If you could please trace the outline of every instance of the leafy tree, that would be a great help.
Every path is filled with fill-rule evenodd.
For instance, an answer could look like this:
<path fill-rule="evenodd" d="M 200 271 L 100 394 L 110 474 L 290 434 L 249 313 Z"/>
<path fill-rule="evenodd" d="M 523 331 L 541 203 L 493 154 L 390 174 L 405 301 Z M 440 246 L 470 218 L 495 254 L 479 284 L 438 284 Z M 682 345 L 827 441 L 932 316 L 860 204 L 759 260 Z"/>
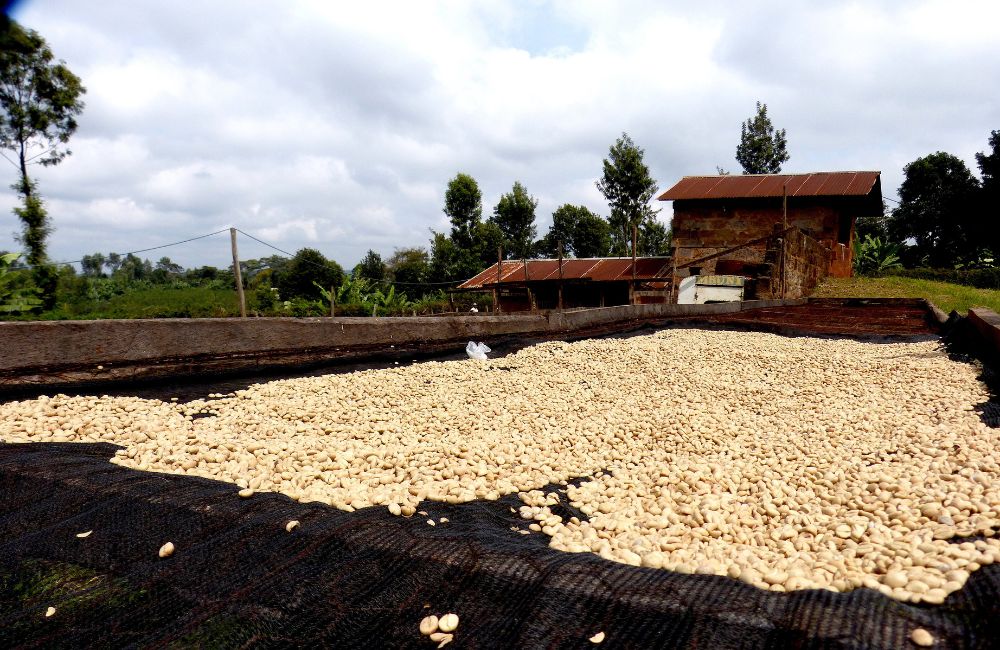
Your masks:
<path fill-rule="evenodd" d="M 609 223 L 603 218 L 587 210 L 587 212 L 579 215 L 573 230 L 572 247 L 574 255 L 581 258 L 590 257 L 603 257 L 610 254 L 611 246 L 611 228 Z"/>
<path fill-rule="evenodd" d="M 113 274 L 119 269 L 122 263 L 122 258 L 120 254 L 114 252 L 110 252 L 105 263 L 108 268 L 111 272 Z"/>
<path fill-rule="evenodd" d="M 603 160 L 603 177 L 595 184 L 608 201 L 611 211 L 609 221 L 611 226 L 612 250 L 614 254 L 625 255 L 631 253 L 632 233 L 633 227 L 641 226 L 645 221 L 653 221 L 658 211 L 649 206 L 657 187 L 648 167 L 643 161 L 644 151 L 636 145 L 627 134 L 623 134 L 609 150 L 609 158 Z M 638 250 L 639 254 L 646 254 L 645 250 Z"/>
<path fill-rule="evenodd" d="M 168 257 L 163 257 L 155 264 L 155 269 L 173 275 L 178 275 L 183 273 L 184 268 L 180 265 L 175 263 Z"/>
<path fill-rule="evenodd" d="M 976 229 L 981 237 L 991 246 L 993 255 L 1000 255 L 1000 224 L 996 223 L 1000 210 L 1000 131 L 994 129 L 991 133 L 988 143 L 991 149 L 990 153 L 982 152 L 976 154 L 976 160 L 980 171 L 981 181 L 981 188 L 977 210 L 978 217 Z"/>
<path fill-rule="evenodd" d="M 482 211 L 482 196 L 477 183 L 469 174 L 458 173 L 455 178 L 449 181 L 445 196 L 445 203 L 444 212 L 449 218 L 452 225 L 451 238 L 457 246 L 471 248 L 474 242 L 474 235 L 477 225 L 481 223 Z"/>
<path fill-rule="evenodd" d="M 342 267 L 333 260 L 329 260 L 318 251 L 311 248 L 303 248 L 297 252 L 280 274 L 276 274 L 273 280 L 283 300 L 299 297 L 306 298 L 313 298 L 316 292 L 313 281 L 325 287 L 338 286 L 344 281 L 344 273 Z"/>
<path fill-rule="evenodd" d="M 84 255 L 81 259 L 81 266 L 83 275 L 89 277 L 104 277 L 103 269 L 106 263 L 106 257 L 101 253 L 95 253 L 91 255 Z"/>
<path fill-rule="evenodd" d="M 13 152 L 18 160 L 19 180 L 12 187 L 21 197 L 23 204 L 13 210 L 25 226 L 20 239 L 27 249 L 27 263 L 33 267 L 33 274 L 46 308 L 54 306 L 58 272 L 47 264 L 45 240 L 51 229 L 44 205 L 37 191 L 37 184 L 28 174 L 28 164 L 56 165 L 71 153 L 66 145 L 77 128 L 76 118 L 85 106 L 79 97 L 86 92 L 79 78 L 68 69 L 63 61 L 55 62 L 53 54 L 43 38 L 33 30 L 26 30 L 12 20 L 4 18 L 0 31 L 0 146 Z"/>
<path fill-rule="evenodd" d="M 671 233 L 664 224 L 654 219 L 648 219 L 641 224 L 639 231 L 639 236 L 638 249 L 642 255 L 653 256 L 669 256 L 672 243 L 672 237 Z"/>
<path fill-rule="evenodd" d="M 0 255 L 0 313 L 9 314 L 32 310 L 41 306 L 42 302 L 36 295 L 37 289 L 23 286 L 23 283 L 18 283 L 18 275 L 25 272 L 12 273 L 13 266 L 21 254 L 17 253 L 5 253 Z"/>
<path fill-rule="evenodd" d="M 480 223 L 476 228 L 474 248 L 475 257 L 470 262 L 469 274 L 463 280 L 488 267 L 496 262 L 498 250 L 506 245 L 505 236 L 499 225 L 492 221 L 488 221 Z"/>
<path fill-rule="evenodd" d="M 376 283 L 385 280 L 386 274 L 386 268 L 380 255 L 369 248 L 365 256 L 356 268 L 354 275 L 365 278 Z"/>
<path fill-rule="evenodd" d="M 513 186 L 511 192 L 502 195 L 490 219 L 503 233 L 506 256 L 510 258 L 526 258 L 531 256 L 533 242 L 537 232 L 534 224 L 537 199 L 529 195 L 526 189 L 520 182 L 516 181 Z"/>
<path fill-rule="evenodd" d="M 756 114 L 741 125 L 741 139 L 736 151 L 736 159 L 742 167 L 744 174 L 772 174 L 781 172 L 781 165 L 788 160 L 786 130 L 775 130 L 767 114 L 767 105 L 757 101 L 756 106 Z"/>
<path fill-rule="evenodd" d="M 426 249 L 419 247 L 414 248 L 397 248 L 391 257 L 387 260 L 386 264 L 389 276 L 394 281 L 409 286 L 416 287 L 428 281 L 428 277 L 430 270 L 430 257 Z"/>
<path fill-rule="evenodd" d="M 113 275 L 128 282 L 140 281 L 150 278 L 153 270 L 152 264 L 148 260 L 144 260 L 133 254 L 129 253 L 123 258 L 119 267 Z"/>
<path fill-rule="evenodd" d="M 536 243 L 536 250 L 540 255 L 555 257 L 559 256 L 559 243 L 562 242 L 562 255 L 571 255 L 574 232 L 579 216 L 583 212 L 589 213 L 586 207 L 563 204 L 554 211 L 552 217 L 553 222 L 545 236 Z"/>
<path fill-rule="evenodd" d="M 973 201 L 980 185 L 962 160 L 948 153 L 937 152 L 913 161 L 904 167 L 904 180 L 899 190 L 900 204 L 892 213 L 890 228 L 893 239 L 901 241 L 913 238 L 915 243 L 903 251 L 904 259 L 911 265 L 928 265 L 934 267 L 950 267 L 979 257 L 979 250 L 983 243 L 975 238 Z"/>
<path fill-rule="evenodd" d="M 558 242 L 563 241 L 563 254 L 579 257 L 593 257 L 608 256 L 610 249 L 610 227 L 606 220 L 595 214 L 585 207 L 565 204 L 553 211 L 553 223 L 546 235 L 538 243 L 537 249 L 540 254 L 552 257 L 558 256 Z"/>
<path fill-rule="evenodd" d="M 858 241 L 862 240 L 868 236 L 888 242 L 891 241 L 889 230 L 889 222 L 890 218 L 888 209 L 884 200 L 882 201 L 882 214 L 861 216 L 856 219 L 855 228 L 855 234 Z"/>

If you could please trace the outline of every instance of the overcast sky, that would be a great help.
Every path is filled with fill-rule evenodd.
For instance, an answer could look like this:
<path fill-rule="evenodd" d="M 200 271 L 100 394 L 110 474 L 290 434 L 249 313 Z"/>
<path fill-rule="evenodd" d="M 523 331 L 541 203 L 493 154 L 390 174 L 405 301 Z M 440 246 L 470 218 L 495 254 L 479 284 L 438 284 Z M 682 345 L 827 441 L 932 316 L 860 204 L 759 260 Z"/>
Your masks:
<path fill-rule="evenodd" d="M 677 1 L 365 2 L 210 0 L 198 2 L 25 0 L 10 10 L 15 19 L 41 34 L 87 86 L 86 105 L 67 160 L 57 167 L 35 170 L 54 225 L 49 252 L 55 260 L 77 260 L 83 253 L 135 250 L 235 226 L 290 252 L 309 245 L 350 268 L 370 247 L 386 257 L 397 247 L 427 245 L 431 229 L 448 230 L 442 210 L 445 185 L 459 170 L 476 177 L 484 193 L 484 217 L 517 179 L 538 199 L 538 234 L 545 233 L 552 210 L 562 203 L 582 204 L 606 217 L 608 208 L 594 185 L 609 147 L 623 130 L 641 147 L 662 191 L 684 175 L 715 173 L 716 165 L 739 173 L 734 157 L 742 121 L 751 116 L 757 99 L 766 103 L 775 126 L 787 129 L 790 158 L 783 171 L 881 170 L 884 195 L 895 199 L 904 164 L 939 149 L 958 155 L 976 172 L 974 153 L 985 149 L 990 130 L 1000 129 L 1000 1 Z M 228 264 L 228 238 L 221 235 L 142 256 L 168 256 L 185 266 Z M 7 177 L 0 176 L 0 249 L 15 249 L 14 168 L 0 160 Z M 271 251 L 244 238 L 240 245 L 243 259 L 267 255 Z M 669 223 L 670 205 L 659 216 Z"/>

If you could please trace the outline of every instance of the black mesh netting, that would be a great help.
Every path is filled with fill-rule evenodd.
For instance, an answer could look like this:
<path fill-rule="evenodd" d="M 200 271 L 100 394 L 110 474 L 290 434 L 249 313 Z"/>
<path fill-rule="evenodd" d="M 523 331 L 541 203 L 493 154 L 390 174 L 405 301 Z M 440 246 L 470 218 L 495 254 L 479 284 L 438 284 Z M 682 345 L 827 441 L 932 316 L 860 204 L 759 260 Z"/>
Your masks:
<path fill-rule="evenodd" d="M 382 506 L 347 513 L 319 504 L 300 504 L 280 494 L 262 493 L 241 500 L 232 484 L 197 478 L 137 471 L 109 463 L 117 447 L 108 444 L 36 443 L 0 445 L 0 648 L 19 647 L 437 647 L 418 632 L 418 622 L 429 613 L 457 612 L 462 619 L 450 648 L 589 648 L 592 634 L 605 631 L 604 647 L 665 648 L 755 648 L 768 647 L 907 648 L 912 630 L 921 626 L 935 635 L 935 648 L 1000 648 L 1000 565 L 982 568 L 940 606 L 899 603 L 867 588 L 843 594 L 824 591 L 768 592 L 724 577 L 685 575 L 612 563 L 592 554 L 568 554 L 548 548 L 545 534 L 522 535 L 510 529 L 529 524 L 510 510 L 522 504 L 515 494 L 496 502 L 478 501 L 458 506 L 426 501 L 421 507 L 429 516 L 394 517 Z M 131 395 L 201 397 L 207 388 L 182 383 L 120 390 Z M 948 343 L 963 361 L 980 346 L 970 333 L 955 330 Z M 996 401 L 981 405 L 982 417 L 994 427 L 1000 420 Z M 177 545 L 174 556 L 161 560 L 156 552 L 166 540 Z M 998 376 L 987 368 L 983 378 L 996 391 Z M 246 383 L 237 380 L 214 387 L 225 392 Z M 283 527 L 293 518 L 302 524 L 290 534 Z M 450 519 L 431 528 L 425 520 Z M 556 514 L 583 516 L 554 507 Z"/>
<path fill-rule="evenodd" d="M 334 646 L 339 647 L 437 647 L 418 632 L 418 622 L 429 613 L 457 612 L 462 619 L 451 647 L 549 648 L 594 647 L 587 639 L 598 631 L 607 633 L 602 647 L 672 648 L 843 647 L 897 648 L 910 646 L 909 633 L 918 626 L 933 632 L 939 648 L 995 647 L 1000 635 L 1000 566 L 990 566 L 975 572 L 962 590 L 937 607 L 902 604 L 865 588 L 844 595 L 823 591 L 767 592 L 727 578 L 635 568 L 587 554 L 570 554 L 549 549 L 544 534 L 521 535 L 510 530 L 528 524 L 509 509 L 521 505 L 517 497 L 458 505 L 424 502 L 429 517 L 451 520 L 431 528 L 425 517 L 395 518 L 382 506 L 347 513 L 317 504 L 299 504 L 280 494 L 263 493 L 241 500 L 232 484 L 196 478 L 136 471 L 107 462 L 117 448 L 106 444 L 39 443 L 0 445 L 0 647 L 179 646 L 220 647 Z M 156 552 L 166 540 L 176 544 L 175 555 L 160 560 Z M 292 518 L 302 523 L 290 534 L 283 527 Z"/>

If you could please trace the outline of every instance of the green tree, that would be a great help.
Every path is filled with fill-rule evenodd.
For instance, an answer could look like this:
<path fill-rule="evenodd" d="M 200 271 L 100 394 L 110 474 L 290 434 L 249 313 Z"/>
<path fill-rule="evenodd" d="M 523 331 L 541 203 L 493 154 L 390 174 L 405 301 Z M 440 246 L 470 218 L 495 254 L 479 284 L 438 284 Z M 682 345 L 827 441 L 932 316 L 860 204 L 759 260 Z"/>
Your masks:
<path fill-rule="evenodd" d="M 596 257 L 607 256 L 610 251 L 610 227 L 606 220 L 595 214 L 585 207 L 568 204 L 562 204 L 553 213 L 553 223 L 546 235 L 537 244 L 538 253 L 555 258 L 558 254 L 558 242 L 563 241 L 563 254 L 578 257 Z"/>
<path fill-rule="evenodd" d="M 444 283 L 461 281 L 471 276 L 466 273 L 468 266 L 468 251 L 460 249 L 451 238 L 443 234 L 432 231 L 431 250 L 431 257 L 429 273 L 430 281 L 434 283 Z"/>
<path fill-rule="evenodd" d="M 587 210 L 586 213 L 579 214 L 573 230 L 572 243 L 572 249 L 575 256 L 580 258 L 609 256 L 611 249 L 611 228 L 607 220 Z"/>
<path fill-rule="evenodd" d="M 544 237 L 536 243 L 536 251 L 541 255 L 552 257 L 557 257 L 559 253 L 559 243 L 562 242 L 562 255 L 571 255 L 574 231 L 581 212 L 590 212 L 583 206 L 575 206 L 568 204 L 563 204 L 552 213 L 552 224 Z"/>
<path fill-rule="evenodd" d="M 41 36 L 33 30 L 26 30 L 6 16 L 0 27 L 0 146 L 13 152 L 18 160 L 19 180 L 12 187 L 21 197 L 23 204 L 13 210 L 23 224 L 21 240 L 27 249 L 27 263 L 33 267 L 33 274 L 46 309 L 54 305 L 58 272 L 48 264 L 45 241 L 51 230 L 47 213 L 37 190 L 37 184 L 28 174 L 28 164 L 56 165 L 72 152 L 65 146 L 77 128 L 76 118 L 85 106 L 79 97 L 86 92 L 79 78 L 70 71 L 63 61 L 54 62 L 53 53 Z"/>
<path fill-rule="evenodd" d="M 106 257 L 101 253 L 95 253 L 91 255 L 84 255 L 81 259 L 81 267 L 83 275 L 89 277 L 104 277 L 103 269 L 106 263 Z"/>
<path fill-rule="evenodd" d="M 981 152 L 975 155 L 981 178 L 981 187 L 978 204 L 976 208 L 977 221 L 975 228 L 978 234 L 992 249 L 993 258 L 1000 254 L 1000 225 L 996 222 L 1000 213 L 1000 131 L 994 129 L 991 133 L 988 143 L 991 149 L 989 153 Z"/>
<path fill-rule="evenodd" d="M 455 244 L 461 247 L 469 248 L 473 246 L 476 227 L 481 223 L 482 211 L 482 195 L 477 183 L 469 174 L 459 173 L 448 184 L 445 196 L 445 203 L 444 212 L 449 218 L 452 226 L 451 237 Z"/>
<path fill-rule="evenodd" d="M 664 224 L 654 219 L 649 219 L 644 221 L 639 230 L 639 234 L 638 250 L 641 255 L 650 256 L 669 256 L 672 243 L 672 233 L 668 230 Z"/>
<path fill-rule="evenodd" d="M 380 255 L 369 248 L 365 256 L 356 268 L 354 275 L 365 278 L 373 282 L 382 282 L 386 277 L 386 267 Z"/>
<path fill-rule="evenodd" d="M 537 199 L 529 195 L 526 189 L 521 183 L 516 181 L 513 185 L 511 192 L 503 194 L 494 209 L 490 222 L 496 224 L 503 236 L 504 240 L 505 256 L 509 258 L 526 258 L 532 255 L 532 243 L 535 238 L 537 230 L 534 224 Z"/>
<path fill-rule="evenodd" d="M 414 295 L 418 295 L 422 289 L 421 285 L 427 282 L 430 271 L 430 257 L 427 250 L 421 247 L 413 248 L 397 248 L 392 255 L 386 262 L 389 278 L 405 287 L 406 291 Z"/>
<path fill-rule="evenodd" d="M 908 265 L 924 265 L 941 268 L 951 267 L 978 258 L 982 242 L 974 238 L 974 199 L 980 185 L 962 160 L 948 153 L 937 152 L 913 161 L 904 167 L 904 180 L 899 189 L 900 205 L 893 211 L 890 223 L 890 232 L 894 241 L 914 240 L 915 244 L 904 249 L 901 256 Z"/>
<path fill-rule="evenodd" d="M 741 125 L 741 139 L 736 150 L 736 159 L 742 167 L 744 174 L 774 174 L 780 172 L 782 164 L 788 160 L 786 133 L 785 129 L 775 130 L 767 113 L 767 105 L 757 101 L 756 106 L 756 114 Z"/>
<path fill-rule="evenodd" d="M 305 298 L 314 298 L 316 293 L 314 282 L 324 287 L 339 286 L 344 280 L 344 272 L 341 266 L 333 260 L 329 260 L 318 251 L 309 247 L 298 250 L 281 273 L 271 277 L 275 287 L 279 289 L 280 296 L 284 300 L 300 297 Z"/>
<path fill-rule="evenodd" d="M 644 151 L 636 145 L 627 134 L 623 133 L 609 149 L 609 158 L 603 160 L 603 177 L 595 184 L 608 201 L 610 209 L 609 222 L 611 226 L 612 250 L 614 254 L 627 255 L 631 252 L 632 235 L 633 228 L 642 226 L 644 222 L 655 220 L 655 216 L 659 210 L 655 210 L 649 205 L 658 187 L 643 159 Z M 644 250 L 638 250 L 639 254 L 645 254 Z"/>

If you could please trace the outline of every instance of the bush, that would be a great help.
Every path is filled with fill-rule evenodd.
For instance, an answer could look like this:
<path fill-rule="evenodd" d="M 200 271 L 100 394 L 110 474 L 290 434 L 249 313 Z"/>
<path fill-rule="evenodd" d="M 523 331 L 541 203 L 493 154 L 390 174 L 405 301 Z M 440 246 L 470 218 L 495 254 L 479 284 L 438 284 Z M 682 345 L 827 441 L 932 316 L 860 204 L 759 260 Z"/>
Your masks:
<path fill-rule="evenodd" d="M 899 246 L 881 238 L 867 235 L 863 240 L 856 240 L 854 248 L 854 270 L 856 274 L 864 276 L 878 276 L 894 269 L 901 268 Z"/>
<path fill-rule="evenodd" d="M 937 269 L 927 268 L 905 269 L 892 269 L 888 275 L 918 279 L 938 281 L 984 289 L 1000 289 L 1000 268 L 994 267 L 992 268 L 970 269 Z"/>

